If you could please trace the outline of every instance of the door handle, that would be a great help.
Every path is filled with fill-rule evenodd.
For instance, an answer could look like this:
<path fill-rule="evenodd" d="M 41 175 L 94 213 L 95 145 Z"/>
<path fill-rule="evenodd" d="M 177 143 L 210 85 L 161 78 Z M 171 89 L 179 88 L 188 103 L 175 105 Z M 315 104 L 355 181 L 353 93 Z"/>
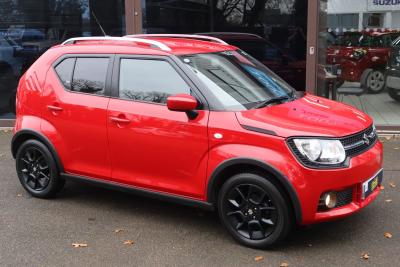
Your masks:
<path fill-rule="evenodd" d="M 110 119 L 112 122 L 119 123 L 129 123 L 130 121 L 129 119 L 117 117 L 111 116 Z"/>
<path fill-rule="evenodd" d="M 47 107 L 50 111 L 59 112 L 63 110 L 63 108 L 56 106 L 52 105 L 48 105 Z"/>

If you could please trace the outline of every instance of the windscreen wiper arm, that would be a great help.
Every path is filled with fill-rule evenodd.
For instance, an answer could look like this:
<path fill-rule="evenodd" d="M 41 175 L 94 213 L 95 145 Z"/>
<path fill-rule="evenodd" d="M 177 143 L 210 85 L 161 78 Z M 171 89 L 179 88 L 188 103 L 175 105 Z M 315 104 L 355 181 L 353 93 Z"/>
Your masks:
<path fill-rule="evenodd" d="M 252 108 L 255 109 L 262 108 L 274 103 L 280 103 L 285 100 L 290 100 L 294 98 L 294 97 L 287 95 L 288 96 L 277 97 L 273 98 L 260 102 Z"/>

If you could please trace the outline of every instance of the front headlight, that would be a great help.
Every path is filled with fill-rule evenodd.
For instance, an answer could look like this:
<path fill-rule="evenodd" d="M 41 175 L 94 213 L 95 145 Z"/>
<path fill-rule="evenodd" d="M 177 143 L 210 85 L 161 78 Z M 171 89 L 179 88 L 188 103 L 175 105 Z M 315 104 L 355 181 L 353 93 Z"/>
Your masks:
<path fill-rule="evenodd" d="M 344 148 L 342 144 L 339 140 L 319 139 L 293 139 L 294 144 L 301 155 L 305 157 L 310 161 L 317 164 L 326 165 L 331 165 L 340 164 L 344 162 L 346 158 L 346 153 Z"/>

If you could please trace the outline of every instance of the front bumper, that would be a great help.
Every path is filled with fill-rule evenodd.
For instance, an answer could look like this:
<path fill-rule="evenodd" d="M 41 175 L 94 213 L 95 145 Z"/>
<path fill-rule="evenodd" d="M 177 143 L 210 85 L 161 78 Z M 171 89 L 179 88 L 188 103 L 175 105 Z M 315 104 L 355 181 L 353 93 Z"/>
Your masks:
<path fill-rule="evenodd" d="M 392 88 L 398 90 L 400 90 L 400 71 L 395 72 L 393 71 L 389 71 L 387 72 L 386 83 L 387 87 Z"/>
<path fill-rule="evenodd" d="M 362 183 L 368 180 L 382 168 L 383 156 L 382 143 L 378 140 L 370 149 L 361 154 L 350 159 L 349 167 L 337 169 L 310 169 L 303 166 L 298 162 L 297 171 L 295 172 L 297 177 L 293 177 L 293 171 L 291 179 L 296 181 L 295 188 L 299 197 L 302 211 L 302 220 L 301 224 L 309 224 L 332 220 L 347 216 L 358 211 L 372 202 L 376 198 L 380 191 L 380 186 L 370 195 L 366 199 L 362 199 Z M 320 211 L 318 207 L 321 195 L 328 191 L 342 191 L 344 190 L 352 190 L 351 200 L 343 206 L 324 211 Z"/>

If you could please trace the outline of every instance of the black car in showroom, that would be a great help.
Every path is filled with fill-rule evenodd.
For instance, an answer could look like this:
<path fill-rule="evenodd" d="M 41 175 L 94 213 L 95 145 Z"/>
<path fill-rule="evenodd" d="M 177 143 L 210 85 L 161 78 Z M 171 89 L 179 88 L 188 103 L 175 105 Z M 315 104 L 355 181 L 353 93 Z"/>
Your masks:
<path fill-rule="evenodd" d="M 391 55 L 386 72 L 386 87 L 389 95 L 394 99 L 400 102 L 400 45 L 399 47 L 400 41 L 400 37 L 393 42 L 393 46 L 391 51 Z"/>

